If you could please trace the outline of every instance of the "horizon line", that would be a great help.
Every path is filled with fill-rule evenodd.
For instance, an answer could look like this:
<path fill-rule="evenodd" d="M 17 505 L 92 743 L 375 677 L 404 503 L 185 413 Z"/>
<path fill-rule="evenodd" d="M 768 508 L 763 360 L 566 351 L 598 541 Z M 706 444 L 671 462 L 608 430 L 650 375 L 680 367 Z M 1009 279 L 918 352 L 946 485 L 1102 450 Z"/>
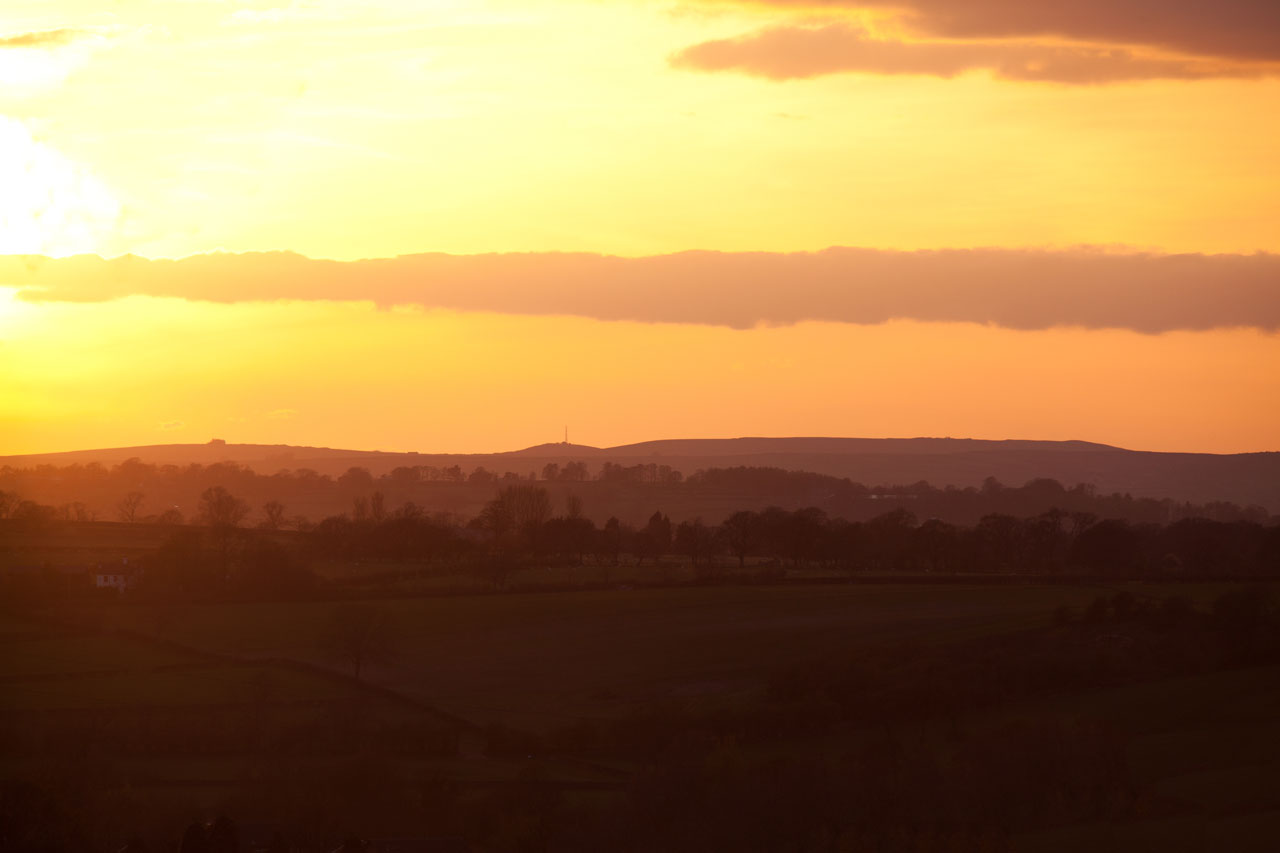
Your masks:
<path fill-rule="evenodd" d="M 775 435 L 737 435 L 739 436 L 659 438 L 602 446 L 555 441 L 537 443 L 509 450 L 461 451 L 441 451 L 373 449 L 324 445 L 234 441 L 215 438 L 202 442 L 177 442 L 125 445 L 16 453 L 0 453 L 0 461 L 35 457 L 98 453 L 165 448 L 200 448 L 220 446 L 250 448 L 281 448 L 342 453 L 431 456 L 505 456 L 542 448 L 564 447 L 606 452 L 643 445 L 667 442 L 719 442 L 752 440 L 793 441 L 861 441 L 884 442 L 928 441 L 975 442 L 994 444 L 1090 445 L 1099 449 L 1136 453 L 1152 453 L 1174 455 L 1237 456 L 1280 452 L 1280 449 L 1221 452 L 1193 450 L 1148 450 L 1083 439 L 991 438 L 931 435 L 897 436 Z"/>

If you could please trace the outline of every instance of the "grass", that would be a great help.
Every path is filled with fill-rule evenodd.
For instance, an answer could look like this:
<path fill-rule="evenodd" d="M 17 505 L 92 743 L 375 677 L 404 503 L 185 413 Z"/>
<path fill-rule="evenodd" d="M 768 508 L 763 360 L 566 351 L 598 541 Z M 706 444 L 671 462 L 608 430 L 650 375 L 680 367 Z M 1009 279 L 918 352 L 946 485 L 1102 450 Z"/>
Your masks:
<path fill-rule="evenodd" d="M 734 586 L 431 597 L 368 602 L 384 611 L 393 628 L 393 657 L 369 668 L 369 679 L 470 719 L 545 730 L 580 720 L 615 717 L 660 703 L 727 700 L 761 686 L 776 669 L 899 644 L 941 643 L 1047 624 L 1056 605 L 1066 603 L 1079 608 L 1109 588 L 1089 586 L 875 585 L 834 584 L 815 586 Z M 139 606 L 118 606 L 110 616 L 114 622 L 201 649 L 257 657 L 285 657 L 338 667 L 322 653 L 319 639 L 333 603 L 200 605 L 170 612 Z"/>
<path fill-rule="evenodd" d="M 1068 715 L 1105 721 L 1129 735 L 1129 765 L 1141 789 L 1148 791 L 1147 819 L 1064 827 L 1021 838 L 1014 849 L 1040 853 L 1074 850 L 1273 851 L 1280 836 L 1280 792 L 1273 783 L 1280 771 L 1280 666 L 1241 669 L 1130 686 L 1027 704 L 1018 713 Z"/>
<path fill-rule="evenodd" d="M 839 584 L 675 587 L 384 599 L 365 602 L 384 611 L 393 630 L 393 656 L 368 668 L 368 680 L 473 721 L 544 730 L 666 707 L 692 707 L 748 701 L 778 669 L 916 645 L 946 644 L 1047 625 L 1059 604 L 1080 610 L 1096 597 L 1127 589 L 1139 596 L 1185 595 L 1203 607 L 1223 591 L 1221 586 L 1137 584 L 1049 585 Z M 273 662 L 288 659 L 344 669 L 322 653 L 320 639 L 335 602 L 297 602 L 163 607 L 122 601 L 98 603 L 77 615 L 103 631 L 66 629 L 31 621 L 0 618 L 0 712 L 12 719 L 35 713 L 186 713 L 184 709 L 274 707 L 279 714 L 308 714 L 311 706 L 355 700 L 392 725 L 414 712 L 349 683 Z M 1251 839 L 1280 829 L 1280 796 L 1270 784 L 1280 770 L 1280 667 L 1234 670 L 1020 702 L 979 713 L 967 725 L 998 727 L 1017 717 L 1062 716 L 1102 720 L 1126 733 L 1132 771 L 1154 803 L 1137 818 L 1121 823 L 1063 827 L 1018 839 L 1017 850 L 1265 850 Z M 130 758 L 131 779 L 157 789 L 181 782 L 210 802 L 237 788 L 252 760 L 247 755 L 213 759 L 192 753 Z M 479 785 L 515 778 L 522 765 L 517 759 L 470 757 L 404 761 L 406 778 L 446 778 Z M 550 767 L 555 780 L 591 782 L 596 774 L 569 761 Z M 172 642 L 168 645 L 112 632 L 120 628 Z M 829 752 L 838 736 L 810 746 Z M 218 660 L 182 647 L 229 656 Z"/>
<path fill-rule="evenodd" d="M 0 679 L 10 680 L 46 676 L 59 676 L 145 669 L 185 663 L 191 656 L 113 636 L 78 634 L 35 633 L 18 636 L 0 636 L 0 646 L 3 650 L 3 657 L 0 661 Z"/>

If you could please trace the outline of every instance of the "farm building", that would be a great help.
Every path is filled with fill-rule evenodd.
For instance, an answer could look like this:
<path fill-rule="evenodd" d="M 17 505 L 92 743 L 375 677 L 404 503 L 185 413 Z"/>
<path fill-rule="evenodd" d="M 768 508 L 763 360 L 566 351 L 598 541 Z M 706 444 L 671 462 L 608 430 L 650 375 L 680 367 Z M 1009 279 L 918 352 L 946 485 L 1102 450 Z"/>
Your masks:
<path fill-rule="evenodd" d="M 119 565 L 99 563 L 95 569 L 94 574 L 95 587 L 99 589 L 114 589 L 122 591 L 132 588 L 136 585 L 139 573 L 136 567 L 130 565 L 128 557 L 123 557 Z"/>

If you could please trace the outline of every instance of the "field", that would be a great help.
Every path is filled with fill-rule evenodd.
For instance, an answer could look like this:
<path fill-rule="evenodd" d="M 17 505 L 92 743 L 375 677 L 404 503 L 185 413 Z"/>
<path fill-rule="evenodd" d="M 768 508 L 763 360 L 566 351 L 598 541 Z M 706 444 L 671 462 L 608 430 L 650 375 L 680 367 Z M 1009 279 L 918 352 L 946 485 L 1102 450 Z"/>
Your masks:
<path fill-rule="evenodd" d="M 10 746 L 0 768 L 6 778 L 42 777 L 82 763 L 83 744 L 106 735 L 118 758 L 108 765 L 128 790 L 158 798 L 118 816 L 118 825 L 167 803 L 167 833 L 190 816 L 225 807 L 250 815 L 256 804 L 294 801 L 264 799 L 256 781 L 263 773 L 329 780 L 363 756 L 377 756 L 381 786 L 372 783 L 362 820 L 386 822 L 405 791 L 431 791 L 442 782 L 474 793 L 522 783 L 527 756 L 493 748 L 494 726 L 553 737 L 536 748 L 541 782 L 583 801 L 621 793 L 639 767 L 635 755 L 558 752 L 553 735 L 585 722 L 634 721 L 656 712 L 669 720 L 758 707 L 772 676 L 790 668 L 980 648 L 984 642 L 1051 631 L 1059 605 L 1081 612 L 1095 597 L 1125 590 L 1142 600 L 1177 593 L 1204 607 L 1223 591 L 1221 586 L 1136 584 L 816 583 L 624 588 L 311 602 L 162 606 L 123 601 L 80 603 L 33 618 L 0 618 L 0 710 Z M 965 711 L 960 720 L 909 723 L 899 736 L 928 750 L 953 750 L 956 726 L 974 743 L 996 742 L 1021 721 L 1093 721 L 1119 734 L 1141 798 L 1121 822 L 1068 823 L 1017 837 L 1014 850 L 1250 849 L 1251 839 L 1279 830 L 1280 798 L 1269 783 L 1280 766 L 1280 666 L 1201 673 L 1109 688 L 1078 690 Z M 325 652 L 334 610 L 352 605 L 381 614 L 388 628 L 387 655 L 370 661 L 357 681 L 348 663 Z M 758 755 L 841 755 L 881 735 L 855 724 L 750 749 Z"/>
<path fill-rule="evenodd" d="M 1049 624 L 1056 605 L 1082 606 L 1107 587 L 1030 585 L 822 585 L 734 586 L 426 597 L 365 602 L 384 613 L 391 628 L 390 655 L 370 669 L 368 679 L 471 720 L 538 730 L 633 713 L 662 702 L 723 701 L 760 688 L 770 674 L 782 667 L 855 655 L 863 650 L 901 644 L 937 643 Z M 341 667 L 321 650 L 321 633 L 333 603 L 302 603 L 193 606 L 177 611 L 122 606 L 109 615 L 116 625 L 146 631 L 197 649 L 253 657 L 288 658 Z"/>
<path fill-rule="evenodd" d="M 1273 851 L 1280 836 L 1280 792 L 1273 783 L 1280 770 L 1280 666 L 1233 671 L 1133 686 L 1035 704 L 1019 709 L 1022 713 L 1051 712 L 1105 720 L 1129 734 L 1128 759 L 1140 785 L 1151 793 L 1145 818 L 1069 827 L 1020 839 L 1019 848 L 1032 853 L 1052 853 L 1083 850 Z"/>

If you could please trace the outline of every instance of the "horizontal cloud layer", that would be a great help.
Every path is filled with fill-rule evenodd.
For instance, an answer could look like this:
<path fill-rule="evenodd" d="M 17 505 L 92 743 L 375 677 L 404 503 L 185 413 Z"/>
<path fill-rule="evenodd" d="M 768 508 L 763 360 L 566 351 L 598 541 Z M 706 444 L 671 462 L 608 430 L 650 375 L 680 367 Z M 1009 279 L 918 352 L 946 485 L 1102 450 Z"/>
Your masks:
<path fill-rule="evenodd" d="M 1194 79 L 1229 76 L 1255 76 L 1280 71 L 1280 67 L 1251 63 L 1228 63 L 1198 58 L 1158 58 L 1141 56 L 1126 48 L 1087 46 L 1063 46 L 995 41 L 939 41 L 905 42 L 874 39 L 862 30 L 841 23 L 815 27 L 777 26 L 736 38 L 710 41 L 687 47 L 671 57 L 672 66 L 701 71 L 733 70 L 774 79 L 804 78 L 839 72 L 928 75 L 950 77 L 967 71 L 984 69 L 1003 79 L 1081 84 L 1094 84 L 1143 79 Z"/>
<path fill-rule="evenodd" d="M 1280 61 L 1280 4 L 1273 0 L 1072 0 L 1068 2 L 1035 2 L 1031 0 L 819 0 L 754 0 L 755 4 L 812 11 L 815 5 L 838 8 L 891 10 L 905 14 L 911 27 L 920 34 L 957 38 L 1005 38 L 1056 37 L 1098 43 L 1148 46 L 1177 52 L 1239 60 Z"/>
<path fill-rule="evenodd" d="M 20 298 L 31 301 L 99 302 L 136 294 L 226 303 L 271 300 L 371 300 L 381 306 L 410 305 L 457 310 L 543 315 L 574 315 L 609 320 L 708 324 L 742 328 L 813 320 L 870 324 L 897 318 L 988 323 L 1016 329 L 1038 329 L 1063 325 L 1093 328 L 1125 328 L 1143 332 L 1224 327 L 1280 328 L 1280 255 L 1119 254 L 1088 248 L 1061 251 L 986 249 L 905 252 L 834 247 L 815 253 L 723 253 L 699 251 L 640 258 L 564 253 L 459 255 L 425 254 L 347 262 L 315 260 L 288 252 L 200 255 L 178 260 L 150 260 L 129 255 L 109 260 L 89 255 L 55 259 L 33 256 L 0 256 L 0 286 L 18 287 Z"/>

